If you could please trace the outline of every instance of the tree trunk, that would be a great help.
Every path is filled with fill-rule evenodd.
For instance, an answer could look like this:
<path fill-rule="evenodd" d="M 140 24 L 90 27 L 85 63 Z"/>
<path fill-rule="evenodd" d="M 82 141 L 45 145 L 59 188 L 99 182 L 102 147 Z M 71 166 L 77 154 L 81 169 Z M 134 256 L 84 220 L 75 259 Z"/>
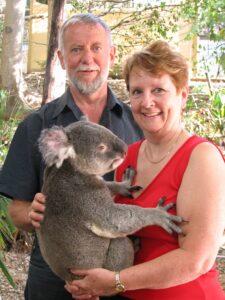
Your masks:
<path fill-rule="evenodd" d="M 62 24 L 64 15 L 64 8 L 66 0 L 53 0 L 48 2 L 52 7 L 51 22 L 48 51 L 46 67 L 44 82 L 42 104 L 50 101 L 61 95 L 64 91 L 65 87 L 65 73 L 62 69 L 57 55 L 58 45 L 58 35 L 59 29 Z"/>
<path fill-rule="evenodd" d="M 22 98 L 23 84 L 24 84 L 22 71 L 23 65 L 23 55 L 22 51 L 24 28 L 25 12 L 26 4 L 26 0 L 16 0 L 18 1 L 6 0 L 5 14 L 4 27 L 2 45 L 1 70 L 1 75 L 0 82 L 1 88 L 8 90 L 9 94 L 9 100 L 7 101 L 6 116 L 9 115 L 15 104 L 17 97 Z"/>

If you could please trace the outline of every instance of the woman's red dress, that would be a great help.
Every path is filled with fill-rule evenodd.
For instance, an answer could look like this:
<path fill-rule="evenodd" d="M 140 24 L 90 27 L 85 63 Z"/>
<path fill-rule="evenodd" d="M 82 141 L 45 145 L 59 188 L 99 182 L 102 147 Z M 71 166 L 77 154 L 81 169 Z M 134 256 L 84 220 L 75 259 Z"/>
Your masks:
<path fill-rule="evenodd" d="M 177 194 L 185 171 L 187 167 L 191 154 L 196 145 L 207 141 L 197 136 L 192 136 L 182 145 L 161 171 L 139 196 L 135 199 L 130 199 L 120 196 L 115 197 L 115 202 L 120 203 L 124 203 L 136 205 L 143 207 L 156 207 L 161 196 L 166 196 L 166 200 L 165 204 L 170 203 L 176 203 Z M 121 295 L 136 300 L 221 300 L 225 300 L 225 295 L 218 281 L 218 273 L 214 265 L 210 271 L 194 280 L 188 283 L 165 289 L 147 289 L 128 291 Z M 136 255 L 134 264 L 137 264 L 149 261 L 168 252 L 178 248 L 178 239 L 176 234 L 171 235 L 158 226 L 149 226 L 135 233 L 140 239 L 140 249 Z M 124 171 L 129 165 L 137 170 L 137 157 L 140 146 L 143 141 L 141 141 L 129 146 L 128 154 L 124 162 L 118 169 L 116 175 L 116 180 L 121 182 Z M 170 210 L 170 213 L 176 214 L 175 208 Z"/>

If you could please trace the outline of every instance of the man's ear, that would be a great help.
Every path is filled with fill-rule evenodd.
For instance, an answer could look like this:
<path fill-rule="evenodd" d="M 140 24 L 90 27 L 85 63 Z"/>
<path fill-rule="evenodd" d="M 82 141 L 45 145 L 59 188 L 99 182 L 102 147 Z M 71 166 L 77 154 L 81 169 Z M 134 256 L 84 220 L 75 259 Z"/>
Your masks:
<path fill-rule="evenodd" d="M 38 138 L 38 143 L 40 151 L 47 166 L 51 166 L 55 164 L 57 168 L 60 168 L 64 160 L 70 157 L 75 159 L 75 152 L 73 147 L 69 142 L 68 137 L 63 127 L 55 126 L 51 127 L 53 128 L 48 129 L 44 129 L 41 133 L 39 140 Z"/>
<path fill-rule="evenodd" d="M 62 52 L 59 50 L 58 49 L 57 53 L 61 66 L 63 70 L 65 70 L 65 66 L 64 59 Z"/>
<path fill-rule="evenodd" d="M 110 51 L 110 67 L 113 67 L 114 63 L 114 61 L 116 53 L 116 47 L 115 46 L 111 46 Z"/>

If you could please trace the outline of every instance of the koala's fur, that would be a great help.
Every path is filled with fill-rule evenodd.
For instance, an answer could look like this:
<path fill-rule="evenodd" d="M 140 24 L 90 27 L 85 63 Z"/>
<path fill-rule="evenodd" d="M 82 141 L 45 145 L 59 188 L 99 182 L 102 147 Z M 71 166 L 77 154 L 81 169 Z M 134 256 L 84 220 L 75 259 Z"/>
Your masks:
<path fill-rule="evenodd" d="M 171 205 L 164 207 L 160 206 L 153 209 L 129 205 L 115 204 L 112 199 L 111 191 L 129 195 L 131 190 L 129 180 L 121 183 L 112 182 L 108 184 L 101 176 L 117 167 L 124 159 L 127 149 L 126 144 L 106 128 L 83 119 L 64 128 L 58 127 L 43 130 L 39 142 L 39 147 L 47 166 L 45 171 L 43 192 L 46 196 L 46 208 L 43 222 L 37 233 L 43 257 L 55 273 L 64 280 L 70 280 L 75 279 L 68 269 L 73 268 L 89 268 L 102 267 L 112 270 L 120 270 L 133 264 L 134 250 L 131 241 L 126 236 L 148 225 L 159 225 L 169 232 L 175 231 L 179 233 L 181 229 L 172 222 L 181 222 L 181 218 L 167 213 Z"/>

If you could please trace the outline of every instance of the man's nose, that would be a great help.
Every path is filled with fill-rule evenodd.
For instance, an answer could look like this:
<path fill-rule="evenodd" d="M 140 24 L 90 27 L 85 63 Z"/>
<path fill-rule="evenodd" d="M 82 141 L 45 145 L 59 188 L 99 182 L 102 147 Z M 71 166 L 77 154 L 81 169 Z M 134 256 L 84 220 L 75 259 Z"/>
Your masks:
<path fill-rule="evenodd" d="M 91 50 L 87 49 L 85 49 L 82 54 L 81 60 L 83 64 L 89 64 L 93 63 L 93 55 Z"/>

